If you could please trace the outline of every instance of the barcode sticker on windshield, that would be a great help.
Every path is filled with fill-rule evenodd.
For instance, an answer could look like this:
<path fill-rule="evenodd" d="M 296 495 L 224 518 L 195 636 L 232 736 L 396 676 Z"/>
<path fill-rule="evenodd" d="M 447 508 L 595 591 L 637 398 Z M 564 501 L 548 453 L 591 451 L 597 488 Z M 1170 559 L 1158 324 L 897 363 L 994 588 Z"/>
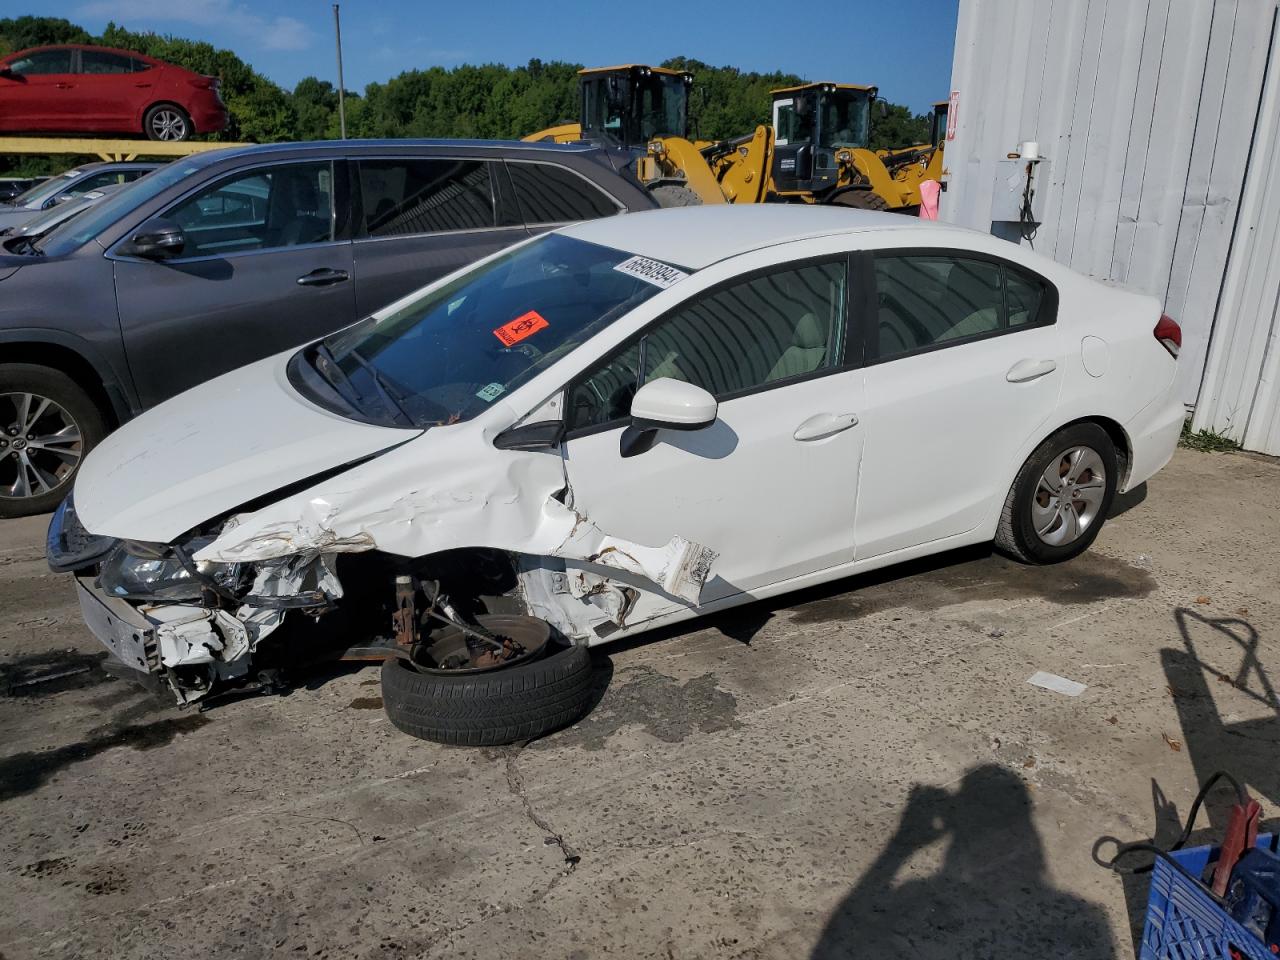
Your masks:
<path fill-rule="evenodd" d="M 487 403 L 491 402 L 504 392 L 506 388 L 502 383 L 493 382 L 483 387 L 474 395 Z"/>
<path fill-rule="evenodd" d="M 535 310 L 531 310 L 496 329 L 492 331 L 504 345 L 509 347 L 523 340 L 549 325 L 548 321 Z"/>
<path fill-rule="evenodd" d="M 687 278 L 688 274 L 665 263 L 640 256 L 635 256 L 616 265 L 613 269 L 633 276 L 664 289 L 683 279 Z"/>

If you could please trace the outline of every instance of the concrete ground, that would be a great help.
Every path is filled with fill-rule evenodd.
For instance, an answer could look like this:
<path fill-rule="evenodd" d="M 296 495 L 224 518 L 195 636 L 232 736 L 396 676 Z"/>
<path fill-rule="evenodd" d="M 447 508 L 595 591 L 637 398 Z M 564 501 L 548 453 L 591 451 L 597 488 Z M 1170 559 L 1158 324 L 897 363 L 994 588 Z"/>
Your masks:
<path fill-rule="evenodd" d="M 1142 496 L 1129 497 L 1087 555 L 1059 568 L 1027 568 L 978 550 L 794 595 L 599 656 L 600 704 L 578 725 L 519 749 L 451 749 L 406 738 L 382 719 L 376 668 L 319 675 L 286 697 L 250 697 L 199 713 L 182 713 L 98 669 L 98 647 L 78 621 L 71 584 L 42 561 L 43 518 L 0 523 L 0 957 L 392 957 L 1131 957 L 1146 882 L 1123 882 L 1090 859 L 1097 837 L 1172 839 L 1201 778 L 1223 766 L 1263 796 L 1265 817 L 1280 805 L 1280 707 L 1271 675 L 1280 665 L 1280 463 L 1244 455 L 1181 452 Z M 1076 699 L 1026 684 L 1041 669 L 1088 684 Z"/>

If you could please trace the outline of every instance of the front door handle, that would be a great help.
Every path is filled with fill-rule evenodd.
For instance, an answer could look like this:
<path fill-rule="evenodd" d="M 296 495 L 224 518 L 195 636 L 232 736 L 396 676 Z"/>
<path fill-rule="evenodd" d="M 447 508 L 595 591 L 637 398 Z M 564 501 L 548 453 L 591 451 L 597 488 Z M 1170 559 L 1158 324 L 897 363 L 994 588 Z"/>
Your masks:
<path fill-rule="evenodd" d="M 835 434 L 855 426 L 858 422 L 858 415 L 849 413 L 843 414 L 821 413 L 808 418 L 797 427 L 793 435 L 796 440 L 805 441 L 821 439 Z"/>
<path fill-rule="evenodd" d="M 1027 358 L 1019 361 L 1010 368 L 1006 375 L 1007 381 L 1013 383 L 1028 382 L 1047 375 L 1056 370 L 1056 362 L 1052 360 L 1036 360 Z"/>
<path fill-rule="evenodd" d="M 149 88 L 153 85 L 149 82 L 137 82 L 133 85 L 138 88 Z"/>
<path fill-rule="evenodd" d="M 331 268 L 318 268 L 296 279 L 297 284 L 304 286 L 326 286 L 346 281 L 350 278 L 347 271 Z"/>
<path fill-rule="evenodd" d="M 58 89 L 71 89 L 73 86 L 73 84 L 63 82 L 59 82 L 54 85 Z"/>

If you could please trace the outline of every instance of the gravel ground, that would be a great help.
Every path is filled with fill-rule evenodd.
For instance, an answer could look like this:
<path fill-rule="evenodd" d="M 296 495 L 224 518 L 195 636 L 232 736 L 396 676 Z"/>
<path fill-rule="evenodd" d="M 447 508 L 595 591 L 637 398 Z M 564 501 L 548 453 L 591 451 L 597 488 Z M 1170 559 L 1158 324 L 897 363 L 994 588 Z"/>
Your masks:
<path fill-rule="evenodd" d="M 382 718 L 376 668 L 320 673 L 287 695 L 243 697 L 200 713 L 180 711 L 100 669 L 100 648 L 79 622 L 71 582 L 43 565 L 44 518 L 0 522 L 0 958 L 209 957 L 746 958 L 1131 956 L 1146 889 L 1095 866 L 1090 855 L 1097 837 L 1170 839 L 1203 777 L 1220 766 L 1234 771 L 1262 796 L 1267 818 L 1280 802 L 1280 710 L 1274 678 L 1280 656 L 1280 462 L 1243 455 L 1180 451 L 1171 465 L 1120 507 L 1089 554 L 1058 568 L 1026 568 L 983 550 L 965 551 L 743 608 L 704 624 L 599 652 L 597 707 L 577 725 L 519 749 L 450 749 L 401 736 Z M 1088 684 L 1075 699 L 1026 684 L 1041 669 Z M 1217 803 L 1202 835 L 1223 824 Z"/>

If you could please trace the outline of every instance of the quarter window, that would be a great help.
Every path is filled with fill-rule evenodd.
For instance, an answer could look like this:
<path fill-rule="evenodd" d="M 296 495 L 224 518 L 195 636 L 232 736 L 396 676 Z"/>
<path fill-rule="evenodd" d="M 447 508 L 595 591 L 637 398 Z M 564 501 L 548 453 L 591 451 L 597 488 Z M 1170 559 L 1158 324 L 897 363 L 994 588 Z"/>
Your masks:
<path fill-rule="evenodd" d="M 874 349 L 875 359 L 885 360 L 934 347 L 1010 331 L 1042 322 L 1041 312 L 1046 296 L 1046 283 L 998 261 L 932 253 L 928 255 L 882 255 L 875 258 L 875 278 L 878 318 Z"/>
<path fill-rule="evenodd" d="M 373 237 L 420 234 L 494 227 L 495 219 L 489 165 L 482 161 L 459 159 L 425 159 L 421 160 L 360 160 L 359 175 L 364 213 L 363 235 Z"/>
<path fill-rule="evenodd" d="M 26 76 L 65 74 L 71 73 L 71 63 L 72 51 L 68 49 L 52 49 L 34 52 L 10 63 L 10 70 L 15 74 Z"/>
<path fill-rule="evenodd" d="M 633 395 L 641 384 L 664 377 L 695 383 L 721 399 L 837 366 L 842 362 L 847 266 L 843 260 L 778 271 L 728 286 L 676 310 L 633 343 L 581 379 L 570 391 L 569 427 L 576 429 L 608 423 L 627 417 Z"/>
<path fill-rule="evenodd" d="M 619 205 L 588 180 L 567 169 L 552 164 L 508 161 L 506 165 L 515 190 L 522 216 L 527 224 L 559 223 L 583 220 L 613 215 L 620 212 Z"/>
<path fill-rule="evenodd" d="M 246 251 L 327 242 L 333 238 L 333 177 L 329 163 L 312 163 L 275 166 L 247 171 L 223 180 L 179 204 L 165 215 L 183 227 L 187 242 L 183 252 L 184 257 L 221 255 Z"/>

